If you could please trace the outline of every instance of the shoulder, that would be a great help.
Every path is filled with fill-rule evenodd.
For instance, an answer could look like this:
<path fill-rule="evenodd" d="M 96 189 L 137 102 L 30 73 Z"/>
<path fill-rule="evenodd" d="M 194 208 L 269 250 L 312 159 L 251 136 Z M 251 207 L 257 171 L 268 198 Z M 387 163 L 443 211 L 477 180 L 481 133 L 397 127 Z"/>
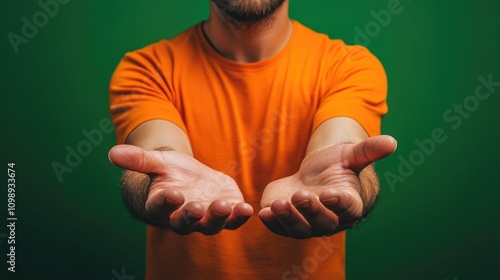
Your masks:
<path fill-rule="evenodd" d="M 293 39 L 292 54 L 295 65 L 303 65 L 302 69 L 307 69 L 317 77 L 319 82 L 327 86 L 349 78 L 353 82 L 359 82 L 352 77 L 363 81 L 368 80 L 379 80 L 382 84 L 386 79 L 386 75 L 382 64 L 375 55 L 370 52 L 366 47 L 358 45 L 348 45 L 342 39 L 331 38 L 325 34 L 317 32 L 295 21 L 293 27 L 297 29 Z"/>
<path fill-rule="evenodd" d="M 357 62 L 381 65 L 379 60 L 366 47 L 359 45 L 348 45 L 343 40 L 330 37 L 326 34 L 315 31 L 295 21 L 294 24 L 294 28 L 297 28 L 297 36 L 295 39 L 295 48 L 302 51 L 310 56 L 317 56 L 324 63 L 329 64 L 332 66 L 348 65 Z"/>
<path fill-rule="evenodd" d="M 160 74 L 168 69 L 172 69 L 178 61 L 189 59 L 196 50 L 197 34 L 196 35 L 198 25 L 195 25 L 168 40 L 164 39 L 133 51 L 127 52 L 120 61 L 114 73 L 113 78 L 117 76 L 123 76 L 129 74 L 137 74 L 156 73 Z"/>
<path fill-rule="evenodd" d="M 161 62 L 186 53 L 193 49 L 197 39 L 197 31 L 198 25 L 196 25 L 191 27 L 170 39 L 164 39 L 146 46 L 140 49 L 126 53 L 123 59 L 126 60 L 137 60 L 138 62 L 146 60 L 150 62 L 156 61 Z"/>

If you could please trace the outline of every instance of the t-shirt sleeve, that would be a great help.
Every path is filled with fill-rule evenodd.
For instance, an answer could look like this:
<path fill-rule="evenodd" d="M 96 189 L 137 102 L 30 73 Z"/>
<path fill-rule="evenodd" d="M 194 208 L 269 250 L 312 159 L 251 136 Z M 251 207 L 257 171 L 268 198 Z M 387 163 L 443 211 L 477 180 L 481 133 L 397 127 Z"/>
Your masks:
<path fill-rule="evenodd" d="M 320 98 L 319 106 L 314 118 L 313 129 L 317 128 L 320 124 L 329 119 L 335 117 L 348 117 L 357 120 L 370 136 L 379 135 L 381 128 L 381 118 L 387 111 L 386 97 L 387 95 L 387 78 L 383 67 L 379 60 L 364 47 L 358 46 L 350 46 L 345 49 L 344 55 L 340 61 L 336 66 L 330 68 L 327 75 L 327 85 L 323 95 Z"/>
<path fill-rule="evenodd" d="M 128 136 L 136 127 L 145 122 L 150 120 L 159 119 L 170 121 L 186 131 L 183 121 L 175 105 L 176 100 L 169 79 L 171 75 L 168 70 L 168 65 L 161 65 L 156 58 L 157 56 L 153 47 L 148 47 L 144 49 L 126 54 L 117 67 L 111 79 L 109 91 L 109 102 L 111 118 L 115 128 L 118 143 L 125 143 Z"/>

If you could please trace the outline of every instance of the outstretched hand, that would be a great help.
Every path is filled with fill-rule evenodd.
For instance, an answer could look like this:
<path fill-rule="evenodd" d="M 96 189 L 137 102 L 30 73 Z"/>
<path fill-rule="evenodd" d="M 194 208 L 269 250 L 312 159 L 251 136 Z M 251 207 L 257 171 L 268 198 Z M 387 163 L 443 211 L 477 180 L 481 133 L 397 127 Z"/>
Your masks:
<path fill-rule="evenodd" d="M 236 229 L 245 223 L 253 213 L 252 207 L 244 201 L 242 194 L 234 180 L 228 176 L 210 168 L 193 158 L 183 153 L 172 151 L 147 151 L 139 147 L 130 145 L 119 145 L 112 148 L 109 153 L 109 159 L 113 164 L 128 170 L 150 175 L 151 181 L 145 208 L 147 214 L 153 222 L 180 234 L 188 234 L 195 231 L 208 235 L 215 234 L 224 229 Z"/>
<path fill-rule="evenodd" d="M 364 203 L 360 195 L 361 183 L 358 175 L 362 170 L 373 162 L 389 155 L 396 149 L 396 140 L 389 136 L 374 136 L 356 144 L 342 144 L 311 152 L 303 161 L 297 173 L 270 183 L 265 189 L 261 201 L 261 208 L 259 216 L 263 223 L 273 232 L 287 237 L 304 238 L 319 236 L 328 236 L 345 229 L 349 228 L 363 216 Z"/>

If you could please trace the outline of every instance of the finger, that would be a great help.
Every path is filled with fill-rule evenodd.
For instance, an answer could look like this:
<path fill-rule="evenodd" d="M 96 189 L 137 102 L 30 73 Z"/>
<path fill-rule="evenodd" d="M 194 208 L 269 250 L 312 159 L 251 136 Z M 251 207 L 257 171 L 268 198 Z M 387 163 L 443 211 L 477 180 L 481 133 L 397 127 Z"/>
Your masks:
<path fill-rule="evenodd" d="M 184 235 L 192 233 L 198 224 L 198 222 L 205 216 L 205 211 L 204 206 L 197 202 L 189 202 L 180 209 L 174 212 L 170 217 L 170 228 L 175 232 L 179 234 Z"/>
<path fill-rule="evenodd" d="M 307 221 L 310 225 L 313 236 L 328 236 L 333 235 L 336 231 L 339 223 L 339 219 L 337 215 L 323 205 L 314 194 L 308 191 L 299 191 L 293 195 L 291 201 L 294 206 Z"/>
<path fill-rule="evenodd" d="M 393 137 L 386 135 L 381 135 L 368 138 L 356 144 L 352 145 L 346 147 L 343 153 L 343 158 L 347 167 L 357 171 L 360 171 L 368 165 L 375 161 L 379 160 L 389 155 L 395 151 L 397 147 L 397 142 Z"/>
<path fill-rule="evenodd" d="M 203 218 L 199 222 L 195 230 L 207 235 L 211 235 L 215 234 L 219 232 L 223 229 L 226 222 L 232 211 L 230 204 L 224 200 L 216 200 L 211 203 L 206 213 Z"/>
<path fill-rule="evenodd" d="M 360 196 L 354 189 L 350 188 L 339 188 L 337 189 L 330 189 L 325 191 L 321 194 L 319 199 L 324 206 L 328 209 L 332 211 L 339 217 L 341 224 L 346 224 L 353 223 L 358 220 L 362 216 L 363 208 L 363 203 Z"/>
<path fill-rule="evenodd" d="M 158 190 L 152 191 L 149 195 L 145 206 L 146 212 L 151 220 L 155 223 L 163 224 L 167 225 L 171 214 L 182 206 L 184 202 L 184 197 L 179 191 L 175 190 L 161 189 L 163 190 Z"/>
<path fill-rule="evenodd" d="M 248 221 L 248 220 L 253 214 L 253 209 L 251 205 L 247 203 L 242 202 L 234 206 L 234 207 L 231 214 L 227 220 L 225 227 L 227 229 L 234 230 L 238 228 Z"/>
<path fill-rule="evenodd" d="M 272 232 L 279 235 L 286 237 L 291 237 L 288 233 L 277 219 L 276 217 L 271 210 L 271 207 L 265 207 L 259 211 L 259 218 L 268 229 Z"/>
<path fill-rule="evenodd" d="M 286 231 L 291 237 L 300 239 L 303 238 L 307 238 L 311 236 L 311 228 L 306 220 L 291 203 L 285 200 L 276 200 L 271 206 L 271 210 L 276 218 Z"/>
<path fill-rule="evenodd" d="M 137 146 L 131 145 L 118 145 L 111 148 L 108 154 L 109 160 L 114 164 L 120 167 L 125 169 L 139 172 L 149 174 L 160 174 L 164 169 L 164 162 L 160 151 L 147 151 Z"/>

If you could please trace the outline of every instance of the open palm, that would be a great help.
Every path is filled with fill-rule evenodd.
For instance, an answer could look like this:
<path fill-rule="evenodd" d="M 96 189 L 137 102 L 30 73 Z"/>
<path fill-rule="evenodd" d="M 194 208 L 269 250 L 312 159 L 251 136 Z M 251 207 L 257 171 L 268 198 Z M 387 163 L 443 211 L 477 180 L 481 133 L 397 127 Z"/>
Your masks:
<path fill-rule="evenodd" d="M 304 159 L 298 172 L 292 176 L 286 177 L 270 183 L 265 189 L 261 201 L 261 210 L 258 216 L 270 230 L 280 235 L 298 238 L 305 238 L 316 236 L 331 235 L 341 230 L 348 228 L 362 216 L 364 207 L 360 194 L 361 185 L 359 177 L 359 173 L 372 162 L 380 159 L 390 154 L 395 150 L 396 144 L 395 140 L 389 136 L 375 136 L 356 144 L 344 144 L 333 146 L 311 153 Z"/>
<path fill-rule="evenodd" d="M 210 168 L 193 158 L 185 154 L 173 151 L 147 151 L 133 145 L 118 145 L 111 149 L 109 155 L 111 161 L 116 165 L 125 169 L 150 175 L 151 179 L 149 192 L 145 207 L 148 216 L 157 223 L 180 234 L 186 234 L 197 231 L 207 234 L 215 234 L 224 228 L 229 229 L 235 229 L 244 224 L 253 213 L 252 207 L 244 201 L 242 194 L 234 180 L 228 176 Z"/>

